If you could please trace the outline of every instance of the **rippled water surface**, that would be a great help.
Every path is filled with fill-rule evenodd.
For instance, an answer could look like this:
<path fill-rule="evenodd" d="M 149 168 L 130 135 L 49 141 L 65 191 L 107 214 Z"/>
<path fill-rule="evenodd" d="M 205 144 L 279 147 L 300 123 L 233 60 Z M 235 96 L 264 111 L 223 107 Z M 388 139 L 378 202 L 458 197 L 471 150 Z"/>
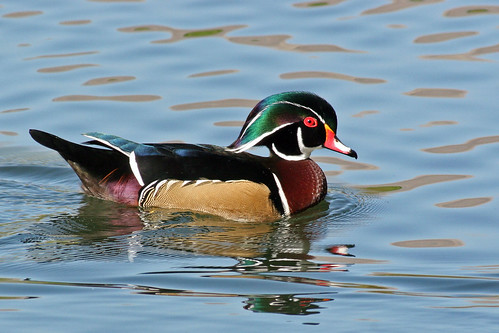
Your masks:
<path fill-rule="evenodd" d="M 444 0 L 250 1 L 43 1 L 0 1 L 2 41 L 0 71 L 0 312 L 1 332 L 221 331 L 407 332 L 411 331 L 494 332 L 499 331 L 499 237 L 497 215 L 499 140 L 497 96 L 499 91 L 499 7 L 496 1 Z M 310 90 L 326 98 L 338 110 L 340 138 L 360 154 L 356 161 L 325 150 L 313 154 L 328 176 L 329 192 L 325 202 L 291 219 L 270 223 L 240 223 L 204 215 L 132 208 L 88 197 L 81 192 L 76 175 L 57 154 L 36 144 L 28 135 L 28 128 L 38 128 L 75 141 L 84 141 L 80 133 L 95 131 L 115 134 L 138 141 L 179 141 L 225 145 L 233 141 L 253 104 L 270 94 L 292 90 Z"/>

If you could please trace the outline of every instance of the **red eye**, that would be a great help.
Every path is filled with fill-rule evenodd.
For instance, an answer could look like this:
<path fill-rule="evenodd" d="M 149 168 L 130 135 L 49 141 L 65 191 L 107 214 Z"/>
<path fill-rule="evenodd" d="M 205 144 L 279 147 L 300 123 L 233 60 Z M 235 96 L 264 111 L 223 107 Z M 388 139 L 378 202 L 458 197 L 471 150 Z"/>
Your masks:
<path fill-rule="evenodd" d="M 318 124 L 316 119 L 312 117 L 306 117 L 303 121 L 306 126 L 309 127 L 316 127 L 317 125 Z"/>

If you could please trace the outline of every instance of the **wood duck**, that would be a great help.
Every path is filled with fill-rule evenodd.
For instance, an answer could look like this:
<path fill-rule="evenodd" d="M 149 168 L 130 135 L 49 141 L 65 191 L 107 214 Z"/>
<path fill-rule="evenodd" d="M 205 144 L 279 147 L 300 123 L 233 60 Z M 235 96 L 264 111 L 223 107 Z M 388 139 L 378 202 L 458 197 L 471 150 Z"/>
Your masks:
<path fill-rule="evenodd" d="M 167 143 L 141 144 L 115 136 L 93 132 L 85 134 L 92 141 L 86 142 L 100 147 L 72 143 L 51 134 L 31 129 L 30 133 L 34 140 L 47 147 L 56 150 L 70 165 L 81 180 L 83 190 L 89 195 L 130 205 L 144 207 L 159 207 L 182 211 L 190 211 L 213 214 L 230 219 L 256 221 L 271 221 L 300 212 L 322 201 L 327 193 L 327 179 L 320 167 L 310 159 L 311 152 L 323 147 L 356 158 L 357 153 L 342 143 L 337 136 L 337 118 L 333 107 L 321 97 L 309 92 L 284 92 L 267 97 L 258 103 L 252 110 L 246 120 L 237 139 L 227 147 L 201 144 Z M 249 148 L 265 145 L 270 151 L 268 158 L 248 153 Z"/>

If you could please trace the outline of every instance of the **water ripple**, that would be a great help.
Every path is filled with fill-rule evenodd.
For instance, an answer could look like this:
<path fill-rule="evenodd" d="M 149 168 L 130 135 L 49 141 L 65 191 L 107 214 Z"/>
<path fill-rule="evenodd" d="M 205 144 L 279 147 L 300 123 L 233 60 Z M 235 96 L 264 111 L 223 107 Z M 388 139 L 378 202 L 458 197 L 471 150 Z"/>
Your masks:
<path fill-rule="evenodd" d="M 193 74 L 189 75 L 190 78 L 203 77 L 211 76 L 215 76 L 231 74 L 239 72 L 239 70 L 232 69 L 228 69 L 226 70 L 221 70 L 211 71 Z"/>
<path fill-rule="evenodd" d="M 220 121 L 213 123 L 214 126 L 227 127 L 236 127 L 240 128 L 244 125 L 244 121 Z"/>
<path fill-rule="evenodd" d="M 173 105 L 169 108 L 174 111 L 182 111 L 199 109 L 218 108 L 230 108 L 237 107 L 252 108 L 259 102 L 258 100 L 244 99 L 233 98 L 231 99 L 224 99 L 218 100 L 189 103 Z"/>
<path fill-rule="evenodd" d="M 223 26 L 211 28 L 203 29 L 178 29 L 166 26 L 160 25 L 144 25 L 127 27 L 119 28 L 118 31 L 128 33 L 160 32 L 165 32 L 170 34 L 172 36 L 168 39 L 164 39 L 152 41 L 152 43 L 172 43 L 191 38 L 210 37 L 223 37 L 228 33 L 235 30 L 245 28 L 247 25 L 239 25 Z"/>
<path fill-rule="evenodd" d="M 443 174 L 441 175 L 424 175 L 415 177 L 411 179 L 397 182 L 378 185 L 371 185 L 359 187 L 367 191 L 378 192 L 380 193 L 385 192 L 400 192 L 409 191 L 419 187 L 438 183 L 452 181 L 467 179 L 474 177 L 470 175 L 447 175 Z"/>
<path fill-rule="evenodd" d="M 71 102 L 94 101 L 106 101 L 129 102 L 149 102 L 161 99 L 163 97 L 156 95 L 124 95 L 106 96 L 84 95 L 67 95 L 54 98 L 52 101 L 57 102 Z"/>
<path fill-rule="evenodd" d="M 293 4 L 294 7 L 301 8 L 311 8 L 329 6 L 333 6 L 341 3 L 345 1 L 346 0 L 324 0 L 320 1 L 310 1 L 297 3 Z"/>
<path fill-rule="evenodd" d="M 100 66 L 96 64 L 75 64 L 73 65 L 65 65 L 52 67 L 42 68 L 38 69 L 37 72 L 42 73 L 58 73 L 70 71 L 82 68 Z"/>
<path fill-rule="evenodd" d="M 62 21 L 58 24 L 65 25 L 82 25 L 89 24 L 93 21 L 89 20 L 70 20 L 66 21 Z"/>
<path fill-rule="evenodd" d="M 137 79 L 133 76 L 109 76 L 111 77 L 107 77 L 95 78 L 87 81 L 82 85 L 102 85 L 107 84 L 118 83 Z"/>
<path fill-rule="evenodd" d="M 469 140 L 464 143 L 460 144 L 449 145 L 430 148 L 421 149 L 422 151 L 430 153 L 446 154 L 459 153 L 469 151 L 480 145 L 495 143 L 499 142 L 499 136 L 487 136 L 485 137 L 481 137 Z"/>
<path fill-rule="evenodd" d="M 414 248 L 425 248 L 456 247 L 461 247 L 465 245 L 464 242 L 458 239 L 421 239 L 419 240 L 412 240 L 400 241 L 391 243 L 391 245 L 399 247 Z"/>
<path fill-rule="evenodd" d="M 342 170 L 375 170 L 380 169 L 376 166 L 371 164 L 347 160 L 340 158 L 329 156 L 315 156 L 311 158 L 316 162 L 323 163 L 332 164 L 341 166 Z"/>
<path fill-rule="evenodd" d="M 447 208 L 463 208 L 474 207 L 485 204 L 493 200 L 493 198 L 491 197 L 478 197 L 476 198 L 467 198 L 461 199 L 445 202 L 434 204 L 438 207 Z"/>
<path fill-rule="evenodd" d="M 240 44 L 268 47 L 284 51 L 307 52 L 335 52 L 358 53 L 366 53 L 365 51 L 348 49 L 336 45 L 328 44 L 316 44 L 318 45 L 311 44 L 307 45 L 303 44 L 292 44 L 287 42 L 287 40 L 293 37 L 290 35 L 266 35 L 264 36 L 250 36 L 228 37 L 229 41 Z"/>
<path fill-rule="evenodd" d="M 284 73 L 280 75 L 280 79 L 293 79 L 314 78 L 318 78 L 335 79 L 349 81 L 357 83 L 366 84 L 375 84 L 386 83 L 387 81 L 382 79 L 372 78 L 357 77 L 339 73 L 328 72 L 310 71 L 302 71 L 300 72 L 296 72 Z"/>
<path fill-rule="evenodd" d="M 424 55 L 420 56 L 421 59 L 434 60 L 449 60 L 470 61 L 492 61 L 490 60 L 477 57 L 478 55 L 482 55 L 499 52 L 499 44 L 494 44 L 494 45 L 476 48 L 464 53 L 448 54 L 444 54 Z"/>
<path fill-rule="evenodd" d="M 41 11 L 22 11 L 18 12 L 14 12 L 2 15 L 2 17 L 7 18 L 24 18 L 39 15 L 43 14 L 43 12 Z"/>
<path fill-rule="evenodd" d="M 226 39 L 231 42 L 238 44 L 250 45 L 268 47 L 284 51 L 305 52 L 335 52 L 358 53 L 365 53 L 365 51 L 348 49 L 332 44 L 291 44 L 286 41 L 293 37 L 287 34 L 277 35 L 267 35 L 247 36 L 227 37 L 227 33 L 240 29 L 246 28 L 248 25 L 240 25 L 222 26 L 204 29 L 178 29 L 166 26 L 158 25 L 142 25 L 120 28 L 117 31 L 128 33 L 147 32 L 166 32 L 171 34 L 170 38 L 152 41 L 152 43 L 164 44 L 165 43 L 171 43 L 192 38 L 217 37 L 221 37 Z"/>
<path fill-rule="evenodd" d="M 441 126 L 456 125 L 459 123 L 455 121 L 440 120 L 442 121 L 430 121 L 424 124 L 418 125 L 421 127 L 430 127 Z"/>
<path fill-rule="evenodd" d="M 145 2 L 145 0 L 89 0 L 87 1 L 94 2 L 102 2 L 115 3 L 138 2 Z"/>
<path fill-rule="evenodd" d="M 478 34 L 478 32 L 474 31 L 460 31 L 462 32 L 457 32 L 437 33 L 433 34 L 425 35 L 418 37 L 414 40 L 414 43 L 437 43 L 455 39 L 460 38 L 472 36 Z"/>
<path fill-rule="evenodd" d="M 362 118 L 368 115 L 377 114 L 380 112 L 376 110 L 365 110 L 367 111 L 362 111 L 356 114 L 352 115 L 352 117 L 358 118 Z"/>
<path fill-rule="evenodd" d="M 443 98 L 464 98 L 468 92 L 465 90 L 453 89 L 439 88 L 418 88 L 404 93 L 404 95 L 420 97 Z"/>
<path fill-rule="evenodd" d="M 62 54 L 54 54 L 42 55 L 33 57 L 25 58 L 24 60 L 28 61 L 32 60 L 50 58 L 61 58 L 70 57 L 83 56 L 97 54 L 100 52 L 98 51 L 87 51 L 85 52 L 66 53 Z"/>
<path fill-rule="evenodd" d="M 471 6 L 466 6 L 455 8 L 448 10 L 444 13 L 444 16 L 451 17 L 461 17 L 477 15 L 490 14 L 499 14 L 499 6 L 489 5 L 473 5 Z"/>
<path fill-rule="evenodd" d="M 428 0 L 424 1 L 404 0 L 390 0 L 393 2 L 390 4 L 384 5 L 374 8 L 363 11 L 361 15 L 382 14 L 404 10 L 410 8 L 422 5 L 426 5 L 438 3 L 445 0 Z"/>

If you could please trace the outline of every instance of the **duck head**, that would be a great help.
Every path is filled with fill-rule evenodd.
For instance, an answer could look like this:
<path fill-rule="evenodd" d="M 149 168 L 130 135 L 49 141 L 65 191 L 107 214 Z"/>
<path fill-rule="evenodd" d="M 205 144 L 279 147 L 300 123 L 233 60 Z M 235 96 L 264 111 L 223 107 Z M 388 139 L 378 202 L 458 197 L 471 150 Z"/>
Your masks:
<path fill-rule="evenodd" d="M 319 148 L 326 148 L 352 157 L 357 158 L 357 153 L 342 143 L 337 136 L 337 117 L 334 109 L 326 100 L 312 93 L 306 92 L 284 92 L 267 97 L 258 103 L 250 113 L 237 139 L 227 148 L 231 151 L 238 153 L 255 146 L 267 146 L 272 154 L 284 159 L 297 161 L 309 158 L 312 151 Z"/>

